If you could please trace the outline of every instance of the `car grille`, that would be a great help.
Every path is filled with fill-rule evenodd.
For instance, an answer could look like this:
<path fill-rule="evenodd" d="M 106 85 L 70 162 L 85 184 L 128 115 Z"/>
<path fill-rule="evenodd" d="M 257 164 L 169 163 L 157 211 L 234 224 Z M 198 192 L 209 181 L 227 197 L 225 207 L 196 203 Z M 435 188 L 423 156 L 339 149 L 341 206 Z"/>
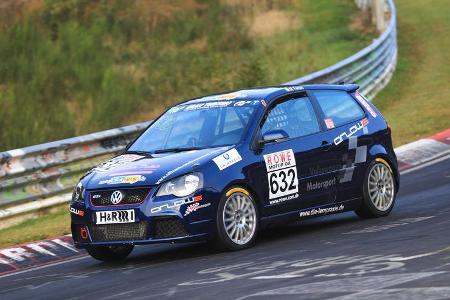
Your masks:
<path fill-rule="evenodd" d="M 153 237 L 156 238 L 169 238 L 189 236 L 183 224 L 178 217 L 159 217 L 154 219 Z"/>
<path fill-rule="evenodd" d="M 147 239 L 147 231 L 148 227 L 146 221 L 142 221 L 137 223 L 119 224 L 93 225 L 89 225 L 89 231 L 93 242 L 121 241 L 142 240 Z"/>
<path fill-rule="evenodd" d="M 110 199 L 113 192 L 119 190 L 125 194 L 125 195 L 121 202 L 116 205 L 122 205 L 137 204 L 142 203 L 150 192 L 150 188 L 138 188 L 134 189 L 117 189 L 94 191 L 90 193 L 91 204 L 94 206 L 116 206 L 112 204 Z"/>

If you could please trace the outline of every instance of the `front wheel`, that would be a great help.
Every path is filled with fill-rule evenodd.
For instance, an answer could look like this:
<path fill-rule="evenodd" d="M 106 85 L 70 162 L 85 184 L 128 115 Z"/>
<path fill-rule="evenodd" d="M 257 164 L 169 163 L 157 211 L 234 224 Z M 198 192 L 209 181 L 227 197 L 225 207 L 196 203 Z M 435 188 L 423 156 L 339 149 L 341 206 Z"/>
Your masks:
<path fill-rule="evenodd" d="M 99 246 L 88 246 L 86 249 L 89 255 L 94 258 L 98 260 L 107 262 L 124 260 L 131 252 L 135 246 L 132 245 L 125 244 L 123 245 Z"/>
<path fill-rule="evenodd" d="M 365 177 L 363 191 L 363 200 L 361 206 L 355 211 L 360 217 L 367 218 L 372 218 L 385 216 L 389 214 L 393 208 L 395 202 L 396 190 L 394 175 L 390 166 L 386 161 L 378 157 L 374 162 L 371 163 Z"/>
<path fill-rule="evenodd" d="M 259 224 L 259 215 L 255 200 L 247 190 L 239 187 L 235 187 L 228 190 L 222 198 L 219 204 L 216 221 L 217 229 L 217 236 L 215 242 L 216 248 L 228 250 L 239 250 L 250 247 L 255 242 Z"/>

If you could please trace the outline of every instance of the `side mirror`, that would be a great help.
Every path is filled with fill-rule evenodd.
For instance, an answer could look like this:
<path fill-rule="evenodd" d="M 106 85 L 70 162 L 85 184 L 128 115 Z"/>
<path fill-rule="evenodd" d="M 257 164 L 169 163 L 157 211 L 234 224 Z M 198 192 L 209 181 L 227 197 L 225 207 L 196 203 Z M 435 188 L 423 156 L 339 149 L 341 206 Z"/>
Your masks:
<path fill-rule="evenodd" d="M 258 141 L 261 146 L 268 143 L 275 142 L 279 142 L 285 140 L 286 140 L 290 137 L 289 136 L 286 131 L 285 131 L 281 129 L 277 129 L 275 130 L 271 130 L 267 132 L 262 136 L 262 140 Z"/>

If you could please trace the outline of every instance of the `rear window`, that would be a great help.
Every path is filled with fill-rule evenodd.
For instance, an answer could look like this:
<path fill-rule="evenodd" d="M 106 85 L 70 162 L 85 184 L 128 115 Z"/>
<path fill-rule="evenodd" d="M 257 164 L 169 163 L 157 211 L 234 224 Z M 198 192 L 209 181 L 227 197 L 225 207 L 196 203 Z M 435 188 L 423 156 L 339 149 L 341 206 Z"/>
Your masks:
<path fill-rule="evenodd" d="M 343 91 L 331 91 L 315 91 L 313 92 L 324 114 L 327 121 L 331 119 L 331 122 L 335 125 L 332 127 L 337 127 L 351 122 L 359 119 L 364 116 L 364 111 L 347 92 Z"/>

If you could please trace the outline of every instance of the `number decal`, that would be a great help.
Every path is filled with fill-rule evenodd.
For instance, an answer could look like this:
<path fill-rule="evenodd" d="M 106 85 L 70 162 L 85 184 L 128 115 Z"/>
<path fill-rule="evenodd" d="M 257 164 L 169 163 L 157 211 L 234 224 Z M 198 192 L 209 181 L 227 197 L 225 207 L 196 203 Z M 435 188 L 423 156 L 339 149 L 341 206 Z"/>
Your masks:
<path fill-rule="evenodd" d="M 270 190 L 270 199 L 276 198 L 298 192 L 297 184 L 297 180 L 296 167 L 285 169 L 275 171 L 268 174 Z"/>
<path fill-rule="evenodd" d="M 298 186 L 296 162 L 292 149 L 282 151 L 265 155 L 264 156 L 266 166 L 268 174 L 269 192 L 269 199 L 274 199 L 293 194 L 298 193 Z"/>
<path fill-rule="evenodd" d="M 271 173 L 269 177 L 269 182 L 271 194 L 276 194 L 278 190 L 279 186 L 277 180 L 276 181 L 277 175 L 276 173 Z"/>
<path fill-rule="evenodd" d="M 288 175 L 292 176 L 291 177 L 291 181 L 289 187 L 290 190 L 292 190 L 296 188 L 296 181 L 297 177 L 296 170 L 294 170 L 290 169 L 289 171 L 288 169 Z"/>

